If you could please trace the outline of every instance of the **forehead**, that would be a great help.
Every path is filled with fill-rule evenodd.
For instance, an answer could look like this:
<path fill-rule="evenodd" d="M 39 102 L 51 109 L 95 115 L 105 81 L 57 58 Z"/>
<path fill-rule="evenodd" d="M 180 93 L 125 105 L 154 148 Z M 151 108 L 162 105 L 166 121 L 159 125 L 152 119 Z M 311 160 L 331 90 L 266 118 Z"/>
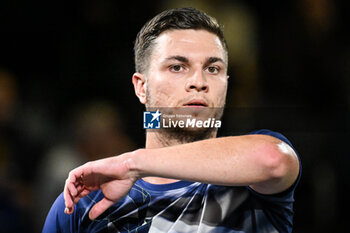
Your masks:
<path fill-rule="evenodd" d="M 218 57 L 225 61 L 227 60 L 225 51 L 219 38 L 213 33 L 209 32 L 205 30 L 200 30 L 186 29 L 184 30 L 169 30 L 164 32 L 159 35 L 155 41 L 155 45 L 153 50 L 152 57 L 156 59 L 170 56 L 179 55 L 195 59 L 200 58 L 214 57 Z"/>

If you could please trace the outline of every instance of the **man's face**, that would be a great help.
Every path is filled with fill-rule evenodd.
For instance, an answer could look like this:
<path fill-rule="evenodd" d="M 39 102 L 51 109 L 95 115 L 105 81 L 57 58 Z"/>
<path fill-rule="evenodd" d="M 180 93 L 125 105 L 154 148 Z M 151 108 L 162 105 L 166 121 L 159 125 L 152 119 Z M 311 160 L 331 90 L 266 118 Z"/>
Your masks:
<path fill-rule="evenodd" d="M 162 107 L 183 107 L 195 110 L 199 108 L 223 108 L 225 103 L 227 84 L 227 56 L 218 37 L 214 34 L 204 30 L 171 30 L 164 32 L 155 40 L 150 59 L 150 66 L 146 74 L 146 90 L 147 94 L 146 99 L 146 106 L 159 108 Z"/>

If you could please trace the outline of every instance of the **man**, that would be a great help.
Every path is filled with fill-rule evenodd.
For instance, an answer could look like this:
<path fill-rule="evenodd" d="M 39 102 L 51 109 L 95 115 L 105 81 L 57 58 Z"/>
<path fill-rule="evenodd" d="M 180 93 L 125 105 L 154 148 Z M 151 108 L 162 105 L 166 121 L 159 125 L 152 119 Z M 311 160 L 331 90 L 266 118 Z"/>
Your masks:
<path fill-rule="evenodd" d="M 43 232 L 292 232 L 293 195 L 300 176 L 300 162 L 289 141 L 281 134 L 266 130 L 257 131 L 247 135 L 240 136 L 216 138 L 217 129 L 209 130 L 197 127 L 172 130 L 146 131 L 146 147 L 132 152 L 88 163 L 71 171 L 65 185 L 64 192 L 55 202 L 46 220 Z M 135 44 L 135 54 L 136 72 L 132 78 L 136 94 L 142 104 L 149 108 L 169 107 L 175 114 L 178 109 L 183 109 L 202 119 L 207 116 L 211 119 L 220 117 L 220 109 L 224 108 L 227 85 L 227 49 L 223 34 L 215 19 L 193 8 L 181 8 L 162 12 L 147 23 L 138 34 Z M 216 108 L 203 116 L 201 110 Z"/>

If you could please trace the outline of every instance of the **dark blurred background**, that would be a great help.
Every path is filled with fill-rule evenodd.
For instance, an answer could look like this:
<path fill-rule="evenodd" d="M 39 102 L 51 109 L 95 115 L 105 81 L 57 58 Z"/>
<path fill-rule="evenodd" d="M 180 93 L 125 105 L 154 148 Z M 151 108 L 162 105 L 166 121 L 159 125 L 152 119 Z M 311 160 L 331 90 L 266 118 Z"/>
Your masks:
<path fill-rule="evenodd" d="M 266 128 L 280 132 L 290 139 L 301 157 L 303 165 L 303 175 L 295 194 L 295 222 L 294 232 L 346 232 L 346 211 L 349 207 L 346 194 L 349 189 L 349 154 L 347 146 L 349 137 L 350 67 L 350 53 L 349 6 L 346 0 L 242 1 L 235 0 L 201 1 L 138 1 L 126 2 L 109 0 L 61 1 L 18 1 L 2 0 L 0 4 L 0 220 L 0 232 L 40 232 L 47 213 L 52 203 L 62 190 L 68 171 L 86 161 L 120 153 L 144 146 L 144 133 L 141 120 L 143 108 L 134 95 L 131 77 L 134 71 L 133 52 L 133 43 L 137 33 L 146 21 L 164 9 L 185 6 L 193 6 L 217 18 L 224 26 L 224 32 L 230 49 L 229 68 L 230 81 L 226 112 L 220 135 L 238 135 L 256 129 Z"/>

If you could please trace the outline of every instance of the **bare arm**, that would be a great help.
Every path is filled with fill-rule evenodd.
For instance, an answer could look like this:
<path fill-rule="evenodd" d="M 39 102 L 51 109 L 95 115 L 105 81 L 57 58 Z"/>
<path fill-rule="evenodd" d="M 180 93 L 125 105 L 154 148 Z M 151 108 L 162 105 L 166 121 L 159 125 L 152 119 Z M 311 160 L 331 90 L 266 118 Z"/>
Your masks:
<path fill-rule="evenodd" d="M 278 193 L 290 187 L 297 178 L 299 170 L 298 159 L 293 150 L 285 143 L 273 137 L 264 135 L 247 135 L 245 136 L 229 137 L 210 139 L 176 146 L 153 149 L 143 149 L 113 157 L 88 163 L 72 171 L 67 179 L 64 194 L 67 208 L 65 213 L 72 213 L 74 204 L 78 202 L 80 198 L 97 189 L 102 189 L 105 197 L 102 201 L 94 206 L 90 213 L 90 218 L 94 219 L 114 203 L 126 195 L 136 180 L 143 177 L 152 176 L 194 181 L 223 185 L 239 186 L 248 185 L 257 192 L 268 194 Z"/>
<path fill-rule="evenodd" d="M 285 143 L 271 136 L 261 135 L 246 135 L 248 136 L 227 137 L 211 139 L 176 146 L 153 149 L 141 149 L 131 156 L 130 168 L 137 173 L 139 177 L 154 176 L 184 180 L 196 181 L 213 184 L 233 186 L 250 185 L 255 191 L 266 194 L 271 194 L 280 192 L 291 186 L 297 177 L 299 169 L 299 165 L 297 157 L 292 149 Z"/>

